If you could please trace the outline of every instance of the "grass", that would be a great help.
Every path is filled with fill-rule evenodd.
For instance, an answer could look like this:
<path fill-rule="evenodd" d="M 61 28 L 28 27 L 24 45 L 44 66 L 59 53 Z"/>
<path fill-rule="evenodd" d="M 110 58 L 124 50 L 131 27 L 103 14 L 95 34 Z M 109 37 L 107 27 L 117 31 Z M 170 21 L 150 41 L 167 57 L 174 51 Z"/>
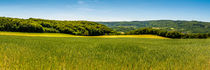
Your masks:
<path fill-rule="evenodd" d="M 0 35 L 4 35 L 19 36 L 28 36 L 32 37 L 30 36 L 35 37 L 84 37 L 99 38 L 149 38 L 164 39 L 169 39 L 164 37 L 153 35 L 111 35 L 97 36 L 78 36 L 66 34 L 58 33 L 30 33 L 16 32 L 0 32 Z"/>
<path fill-rule="evenodd" d="M 0 36 L 0 70 L 210 70 L 210 39 L 159 39 L 125 38 L 107 38 L 85 37 L 81 37 L 77 38 L 71 37 L 35 37 L 13 36 Z"/>

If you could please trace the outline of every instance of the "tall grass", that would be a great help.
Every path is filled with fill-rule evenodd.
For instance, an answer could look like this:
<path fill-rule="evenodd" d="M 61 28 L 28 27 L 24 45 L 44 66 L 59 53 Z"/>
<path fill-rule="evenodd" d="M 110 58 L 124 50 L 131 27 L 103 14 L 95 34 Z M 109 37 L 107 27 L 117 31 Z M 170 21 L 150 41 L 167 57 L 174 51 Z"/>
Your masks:
<path fill-rule="evenodd" d="M 21 70 L 210 70 L 210 39 L 184 39 L 186 40 L 178 39 L 152 39 L 130 38 L 88 38 L 84 37 L 78 38 L 58 38 L 36 37 L 29 37 L 7 36 L 0 36 L 0 70 L 16 70 L 14 69 Z"/>

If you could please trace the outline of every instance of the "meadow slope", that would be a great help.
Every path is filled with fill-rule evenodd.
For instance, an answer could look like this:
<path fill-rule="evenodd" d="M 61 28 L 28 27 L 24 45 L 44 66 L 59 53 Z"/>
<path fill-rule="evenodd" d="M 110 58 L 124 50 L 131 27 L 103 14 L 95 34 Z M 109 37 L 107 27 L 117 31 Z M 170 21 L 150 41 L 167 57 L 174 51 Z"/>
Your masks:
<path fill-rule="evenodd" d="M 0 70 L 16 70 L 14 69 L 21 70 L 209 70 L 210 64 L 210 39 L 153 39 L 131 38 L 99 38 L 81 37 L 77 38 L 71 37 L 35 37 L 13 36 L 0 36 Z"/>

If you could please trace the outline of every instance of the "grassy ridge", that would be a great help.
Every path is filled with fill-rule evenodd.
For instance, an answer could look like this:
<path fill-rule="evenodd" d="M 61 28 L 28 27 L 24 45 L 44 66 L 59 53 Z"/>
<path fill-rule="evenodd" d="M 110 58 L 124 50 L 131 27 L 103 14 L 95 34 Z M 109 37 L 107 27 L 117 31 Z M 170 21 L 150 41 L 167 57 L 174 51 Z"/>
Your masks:
<path fill-rule="evenodd" d="M 46 70 L 50 69 L 65 70 L 63 69 L 70 70 L 121 70 L 143 70 L 141 69 L 148 70 L 209 70 L 210 64 L 210 39 L 152 39 L 130 38 L 119 38 L 115 39 L 109 38 L 89 38 L 85 37 L 77 38 L 59 38 L 37 37 L 29 37 L 7 36 L 0 36 L 0 70 L 6 70 L 4 69 L 12 70 L 16 69 L 23 70 Z"/>
<path fill-rule="evenodd" d="M 163 39 L 169 39 L 164 37 L 153 35 L 111 35 L 97 36 L 79 36 L 66 34 L 56 33 L 30 33 L 16 32 L 0 32 L 0 35 L 4 35 L 19 36 L 28 36 L 43 37 L 84 37 L 99 38 L 148 38 Z"/>

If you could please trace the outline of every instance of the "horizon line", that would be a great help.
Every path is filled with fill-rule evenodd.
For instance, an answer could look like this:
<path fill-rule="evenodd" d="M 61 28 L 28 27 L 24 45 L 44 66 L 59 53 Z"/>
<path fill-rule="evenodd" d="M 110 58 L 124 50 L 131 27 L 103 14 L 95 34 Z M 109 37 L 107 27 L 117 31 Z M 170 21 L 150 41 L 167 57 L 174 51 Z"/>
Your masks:
<path fill-rule="evenodd" d="M 186 20 L 182 19 L 184 20 L 176 19 L 147 19 L 145 20 L 100 20 L 92 21 L 93 22 L 136 22 L 149 21 L 168 21 L 166 20 L 171 21 L 191 21 L 204 22 L 210 22 L 210 21 L 206 21 L 194 20 Z M 32 18 L 37 19 L 50 20 L 63 21 L 90 21 L 92 20 L 74 20 L 68 19 L 70 20 L 66 19 L 62 19 L 64 20 L 60 19 L 52 19 L 42 18 L 38 18 L 31 17 L 29 18 L 30 17 L 26 18 L 21 17 L 23 18 L 19 17 L 12 17 L 0 16 L 0 17 L 11 18 L 24 19 L 28 19 Z"/>

